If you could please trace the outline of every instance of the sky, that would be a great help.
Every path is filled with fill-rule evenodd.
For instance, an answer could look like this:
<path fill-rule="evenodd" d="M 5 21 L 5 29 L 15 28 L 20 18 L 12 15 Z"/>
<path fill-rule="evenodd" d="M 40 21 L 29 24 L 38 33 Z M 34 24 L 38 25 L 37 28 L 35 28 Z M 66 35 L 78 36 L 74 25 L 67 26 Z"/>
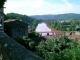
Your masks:
<path fill-rule="evenodd" d="M 52 14 L 58 14 L 71 13 L 76 13 L 80 14 L 80 0 L 7 0 L 7 1 L 4 6 L 5 7 L 6 7 L 4 10 L 4 11 L 6 14 L 9 13 L 14 12 L 12 13 L 24 14 L 29 16 L 34 15 L 39 15 Z"/>

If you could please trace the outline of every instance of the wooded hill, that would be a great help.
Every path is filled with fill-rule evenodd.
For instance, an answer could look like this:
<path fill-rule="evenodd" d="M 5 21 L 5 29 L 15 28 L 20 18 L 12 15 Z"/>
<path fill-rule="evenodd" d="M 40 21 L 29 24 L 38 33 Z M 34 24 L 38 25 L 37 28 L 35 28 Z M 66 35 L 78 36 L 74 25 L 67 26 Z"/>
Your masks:
<path fill-rule="evenodd" d="M 80 14 L 68 13 L 69 14 L 64 14 L 52 15 L 39 15 L 29 16 L 37 19 L 44 19 L 44 20 L 48 19 L 61 20 L 80 20 Z"/>
<path fill-rule="evenodd" d="M 5 20 L 10 19 L 14 19 L 21 20 L 25 22 L 30 23 L 34 21 L 34 20 L 38 20 L 37 19 L 30 17 L 29 16 L 16 13 L 7 13 L 9 14 L 5 14 Z"/>

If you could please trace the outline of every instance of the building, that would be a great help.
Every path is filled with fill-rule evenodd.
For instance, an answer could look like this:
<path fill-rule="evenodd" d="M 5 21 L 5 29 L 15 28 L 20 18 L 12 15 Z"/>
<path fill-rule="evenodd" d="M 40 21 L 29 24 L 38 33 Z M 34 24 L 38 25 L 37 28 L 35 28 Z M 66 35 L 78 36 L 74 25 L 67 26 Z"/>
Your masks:
<path fill-rule="evenodd" d="M 28 36 L 28 24 L 24 22 L 17 20 L 13 19 L 15 20 L 9 20 L 11 19 L 4 21 L 4 30 L 6 33 L 8 35 L 13 38 L 15 38 L 23 36 Z"/>

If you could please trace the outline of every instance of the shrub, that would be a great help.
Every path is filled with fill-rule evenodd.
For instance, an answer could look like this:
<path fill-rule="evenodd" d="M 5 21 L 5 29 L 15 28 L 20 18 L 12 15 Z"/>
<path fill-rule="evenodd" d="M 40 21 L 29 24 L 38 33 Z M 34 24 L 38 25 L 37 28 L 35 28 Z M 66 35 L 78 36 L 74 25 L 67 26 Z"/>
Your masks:
<path fill-rule="evenodd" d="M 29 38 L 35 37 L 39 37 L 39 33 L 35 32 L 31 32 L 28 34 Z"/>
<path fill-rule="evenodd" d="M 27 48 L 31 50 L 31 49 L 35 48 L 35 42 L 31 40 L 31 39 L 26 36 L 22 36 L 24 37 L 20 37 L 16 38 L 16 41 L 23 45 Z"/>
<path fill-rule="evenodd" d="M 77 54 L 78 54 L 78 55 L 76 55 L 76 59 L 79 59 L 79 56 L 78 56 L 80 54 L 79 50 L 80 51 L 79 45 L 76 40 L 70 39 L 67 36 L 64 35 L 64 36 L 61 36 L 60 38 L 57 38 L 57 39 L 51 39 L 51 40 L 42 41 L 42 42 L 40 42 L 40 44 L 38 46 L 36 46 L 36 51 L 35 52 L 36 52 L 36 54 L 38 54 L 40 56 L 45 59 L 44 60 L 68 60 L 69 59 L 69 60 L 75 60 L 75 58 L 72 57 L 74 56 L 74 52 Z M 79 51 L 79 54 L 78 54 Z M 73 52 L 73 51 L 75 51 Z M 78 50 L 77 49 L 78 49 Z M 69 52 L 68 52 L 69 51 Z M 69 55 L 70 54 L 70 55 Z M 78 58 L 77 58 L 78 57 Z"/>

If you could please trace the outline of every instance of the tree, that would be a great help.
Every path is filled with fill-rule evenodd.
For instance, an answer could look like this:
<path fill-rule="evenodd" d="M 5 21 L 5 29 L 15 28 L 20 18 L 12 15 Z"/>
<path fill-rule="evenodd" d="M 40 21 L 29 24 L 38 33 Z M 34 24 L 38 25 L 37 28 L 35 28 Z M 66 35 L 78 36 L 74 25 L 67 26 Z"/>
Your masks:
<path fill-rule="evenodd" d="M 35 44 L 36 45 L 34 41 L 31 41 L 33 40 L 29 38 L 26 36 L 22 36 L 24 37 L 19 37 L 15 39 L 15 40 L 27 48 L 31 50 L 35 48 Z"/>
<path fill-rule="evenodd" d="M 63 56 L 62 59 L 65 60 L 80 60 L 80 47 L 76 47 L 72 49 L 67 49 L 61 52 L 61 56 Z"/>
<path fill-rule="evenodd" d="M 80 25 L 80 21 L 76 20 L 77 21 L 72 20 L 68 22 L 67 21 L 63 22 L 60 22 L 51 20 L 47 20 L 46 22 L 49 26 L 58 30 L 65 31 L 76 31 L 76 26 L 79 26 Z"/>
<path fill-rule="evenodd" d="M 38 22 L 39 21 L 35 20 L 30 24 L 31 30 L 31 31 L 35 31 L 37 24 L 38 26 Z"/>
<path fill-rule="evenodd" d="M 4 4 L 4 2 L 7 0 L 0 0 L 0 8 L 2 8 Z"/>
<path fill-rule="evenodd" d="M 39 33 L 33 31 L 29 33 L 28 36 L 30 38 L 35 37 L 39 37 Z"/>
<path fill-rule="evenodd" d="M 80 52 L 79 48 L 80 50 L 80 45 L 78 44 L 76 40 L 70 39 L 65 35 L 62 36 L 56 39 L 53 39 L 40 42 L 41 43 L 37 46 L 36 47 L 36 52 L 35 50 L 36 54 L 37 54 L 43 58 L 45 59 L 43 60 L 69 60 L 67 59 L 71 60 L 75 60 L 76 57 L 77 60 L 80 59 L 79 56 L 78 56 L 80 53 L 79 50 Z M 69 53 L 70 55 L 68 55 Z M 77 53 L 78 55 L 76 55 Z M 78 50 L 77 51 L 77 49 L 78 49 Z M 68 53 L 68 51 L 69 51 L 69 52 Z M 70 53 L 71 53 L 72 54 L 70 54 Z M 76 54 L 74 54 L 74 53 L 75 53 Z M 74 56 L 75 55 L 75 58 Z M 66 59 L 66 57 L 67 57 L 67 58 Z M 77 59 L 77 57 L 78 57 L 78 58 Z M 79 54 L 78 54 L 78 53 L 79 53 Z"/>
<path fill-rule="evenodd" d="M 23 22 L 27 22 L 28 24 L 33 22 L 35 19 L 36 21 L 36 19 L 29 17 L 29 16 L 16 13 L 7 13 L 5 16 L 5 20 L 9 19 L 13 19 L 22 20 Z"/>

